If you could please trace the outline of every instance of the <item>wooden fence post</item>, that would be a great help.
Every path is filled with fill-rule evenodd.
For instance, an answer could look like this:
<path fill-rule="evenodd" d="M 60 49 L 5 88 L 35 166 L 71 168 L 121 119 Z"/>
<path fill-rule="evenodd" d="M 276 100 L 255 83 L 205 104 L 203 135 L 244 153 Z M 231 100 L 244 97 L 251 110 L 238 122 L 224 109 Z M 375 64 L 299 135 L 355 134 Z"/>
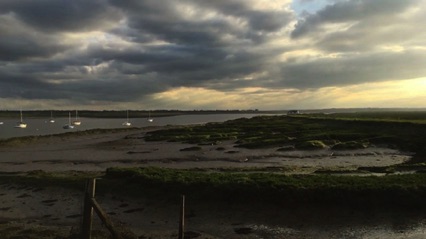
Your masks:
<path fill-rule="evenodd" d="M 180 215 L 179 232 L 178 239 L 184 239 L 184 235 L 185 221 L 185 195 L 182 195 L 180 211 Z"/>
<path fill-rule="evenodd" d="M 92 179 L 88 179 L 86 185 L 86 189 L 84 199 L 84 207 L 83 218 L 82 227 L 81 238 L 84 239 L 91 239 L 92 222 L 93 218 L 93 209 L 91 201 L 91 199 L 95 197 L 95 193 L 96 179 L 94 178 Z"/>

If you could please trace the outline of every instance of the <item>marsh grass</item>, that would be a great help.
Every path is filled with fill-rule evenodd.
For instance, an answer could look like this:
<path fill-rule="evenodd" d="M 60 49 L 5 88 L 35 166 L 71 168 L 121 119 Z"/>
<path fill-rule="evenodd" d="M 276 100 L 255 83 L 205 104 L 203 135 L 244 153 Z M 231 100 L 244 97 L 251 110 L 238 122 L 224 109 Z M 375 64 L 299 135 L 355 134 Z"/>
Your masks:
<path fill-rule="evenodd" d="M 381 145 L 402 150 L 414 152 L 422 156 L 426 155 L 424 141 L 426 137 L 426 113 L 421 112 L 411 113 L 378 113 L 317 115 L 277 116 L 257 116 L 249 119 L 243 118 L 228 121 L 221 123 L 211 123 L 199 126 L 190 126 L 173 129 L 167 129 L 150 132 L 145 139 L 149 141 L 173 141 L 197 144 L 205 144 L 228 140 L 233 140 L 236 147 L 242 147 L 251 149 L 277 147 L 282 148 L 290 148 L 289 146 L 314 149 L 325 147 L 340 149 L 350 149 L 363 148 L 370 145 Z M 424 120 L 425 124 L 417 123 Z M 360 116 L 364 120 L 357 120 Z M 425 157 L 416 157 L 421 160 Z"/>
<path fill-rule="evenodd" d="M 0 173 L 0 184 L 5 185 L 14 184 L 37 188 L 55 187 L 72 189 L 80 191 L 84 190 L 86 180 L 92 178 L 101 177 L 105 174 L 101 172 L 75 172 L 71 171 L 67 172 L 47 172 L 38 170 L 36 171 L 32 171 L 25 173 Z"/>
<path fill-rule="evenodd" d="M 125 132 L 130 131 L 138 130 L 141 128 L 131 127 L 129 128 L 104 129 L 93 129 L 81 131 L 61 133 L 59 134 L 44 135 L 28 136 L 20 137 L 16 137 L 5 139 L 0 140 L 0 146 L 18 146 L 25 145 L 29 143 L 35 142 L 39 140 L 47 139 L 52 137 L 65 138 L 78 137 L 88 135 L 111 133 Z"/>
<path fill-rule="evenodd" d="M 149 167 L 151 168 L 137 168 L 129 169 L 111 168 L 107 170 L 104 183 L 109 182 L 108 186 L 114 185 L 107 180 L 112 180 L 119 184 L 124 183 L 131 188 L 130 192 L 136 194 L 140 193 L 144 195 L 160 195 L 164 197 L 174 197 L 181 194 L 185 194 L 192 198 L 205 201 L 212 200 L 233 203 L 273 203 L 290 205 L 299 204 L 311 204 L 374 207 L 379 206 L 387 206 L 424 207 L 423 199 L 426 195 L 425 174 L 400 175 L 392 175 L 379 177 L 373 176 L 357 177 L 351 176 L 319 175 L 286 175 L 268 172 L 254 172 L 229 171 L 225 172 L 188 170 L 175 170 Z M 125 188 L 117 186 L 117 191 Z"/>
<path fill-rule="evenodd" d="M 309 118 L 310 117 L 332 119 L 352 120 L 363 121 L 377 121 L 398 122 L 413 123 L 426 124 L 426 111 L 395 111 L 383 112 L 377 111 L 375 112 L 364 112 L 344 113 L 322 114 L 310 114 Z M 304 117 L 307 115 L 299 115 L 298 116 Z"/>

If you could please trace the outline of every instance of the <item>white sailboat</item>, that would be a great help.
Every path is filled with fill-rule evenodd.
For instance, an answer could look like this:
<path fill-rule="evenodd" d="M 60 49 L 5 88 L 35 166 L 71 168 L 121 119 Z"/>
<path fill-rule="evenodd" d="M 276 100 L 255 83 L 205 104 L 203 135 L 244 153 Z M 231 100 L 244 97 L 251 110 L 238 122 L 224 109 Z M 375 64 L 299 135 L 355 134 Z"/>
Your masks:
<path fill-rule="evenodd" d="M 151 118 L 151 113 L 150 111 L 147 119 L 148 122 L 153 122 L 154 120 L 155 119 Z"/>
<path fill-rule="evenodd" d="M 121 124 L 124 126 L 131 126 L 131 123 L 129 121 L 129 113 L 127 109 L 127 120 Z"/>
<path fill-rule="evenodd" d="M 27 126 L 27 124 L 23 121 L 22 110 L 20 110 L 20 121 L 16 123 L 18 124 L 15 125 L 15 128 L 26 128 Z"/>
<path fill-rule="evenodd" d="M 53 117 L 53 113 L 51 110 L 51 117 L 49 121 L 51 123 L 55 123 L 55 121 Z"/>
<path fill-rule="evenodd" d="M 63 128 L 64 129 L 73 129 L 74 127 L 71 123 L 71 114 L 69 111 L 69 120 L 68 124 L 64 125 Z"/>
<path fill-rule="evenodd" d="M 78 117 L 78 112 L 76 109 L 76 115 L 75 119 L 72 123 L 72 125 L 77 126 L 81 125 L 81 122 Z"/>

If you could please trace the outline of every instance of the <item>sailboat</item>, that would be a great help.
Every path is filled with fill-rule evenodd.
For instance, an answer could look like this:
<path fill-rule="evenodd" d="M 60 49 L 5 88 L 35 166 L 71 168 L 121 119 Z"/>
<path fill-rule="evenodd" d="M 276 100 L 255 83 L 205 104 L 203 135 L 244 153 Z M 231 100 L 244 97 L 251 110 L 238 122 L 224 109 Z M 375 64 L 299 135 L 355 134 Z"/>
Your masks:
<path fill-rule="evenodd" d="M 18 124 L 15 125 L 15 128 L 26 128 L 27 126 L 27 124 L 23 121 L 22 110 L 20 110 L 20 121 L 16 123 Z"/>
<path fill-rule="evenodd" d="M 121 124 L 124 126 L 131 126 L 131 123 L 129 121 L 129 113 L 127 109 L 127 120 Z"/>
<path fill-rule="evenodd" d="M 148 122 L 153 122 L 154 120 L 155 119 L 151 118 L 151 112 L 149 112 L 149 115 L 147 119 Z"/>
<path fill-rule="evenodd" d="M 64 125 L 63 128 L 64 129 L 73 129 L 74 127 L 71 123 L 71 114 L 69 111 L 69 120 L 68 124 Z"/>
<path fill-rule="evenodd" d="M 77 126 L 81 125 L 81 122 L 78 117 L 78 112 L 76 109 L 76 115 L 75 119 L 72 123 L 72 125 Z"/>
<path fill-rule="evenodd" d="M 51 110 L 51 117 L 49 121 L 51 123 L 55 123 L 55 121 L 53 117 L 53 113 Z"/>

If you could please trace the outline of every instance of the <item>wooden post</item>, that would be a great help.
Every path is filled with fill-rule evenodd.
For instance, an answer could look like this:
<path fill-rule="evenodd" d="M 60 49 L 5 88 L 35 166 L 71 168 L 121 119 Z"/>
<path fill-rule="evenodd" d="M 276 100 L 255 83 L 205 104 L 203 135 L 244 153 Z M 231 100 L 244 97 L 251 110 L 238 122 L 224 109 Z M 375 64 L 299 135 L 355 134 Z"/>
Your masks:
<path fill-rule="evenodd" d="M 92 179 L 88 179 L 86 185 L 86 189 L 84 199 L 84 207 L 83 218 L 81 236 L 82 239 L 91 239 L 92 222 L 93 218 L 93 208 L 92 206 L 91 199 L 95 197 L 95 191 L 96 179 L 94 178 Z"/>
<path fill-rule="evenodd" d="M 179 232 L 178 239 L 184 239 L 184 235 L 185 217 L 185 195 L 182 195 L 181 203 L 180 214 Z"/>

